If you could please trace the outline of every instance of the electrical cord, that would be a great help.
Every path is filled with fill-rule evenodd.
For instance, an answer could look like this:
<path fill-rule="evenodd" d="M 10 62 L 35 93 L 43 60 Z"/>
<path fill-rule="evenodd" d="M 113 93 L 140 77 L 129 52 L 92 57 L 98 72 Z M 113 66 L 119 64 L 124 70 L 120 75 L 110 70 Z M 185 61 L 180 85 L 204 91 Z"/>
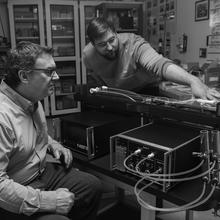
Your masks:
<path fill-rule="evenodd" d="M 210 199 L 213 194 L 215 190 L 215 184 L 213 185 L 211 190 L 209 194 L 202 200 L 200 199 L 204 196 L 206 189 L 206 183 L 203 184 L 203 189 L 200 195 L 194 200 L 182 206 L 175 207 L 171 208 L 159 208 L 151 205 L 147 203 L 136 194 L 138 203 L 142 206 L 147 209 L 156 211 L 171 212 L 184 211 L 182 210 L 192 209 L 201 205 Z M 138 192 L 139 193 L 140 195 L 140 192 Z M 198 201 L 201 200 L 200 202 Z"/>
<path fill-rule="evenodd" d="M 150 174 L 145 174 L 144 178 L 145 177 L 149 179 L 149 180 L 156 181 L 171 182 L 177 182 L 188 181 L 196 179 L 204 176 L 211 172 L 214 168 L 216 164 L 216 162 L 214 161 L 211 167 L 212 168 L 210 168 L 204 172 L 200 174 L 194 176 L 183 178 L 172 178 L 174 179 L 169 178 L 165 178 L 161 179 L 162 178 L 155 178 L 148 175 Z"/>
<path fill-rule="evenodd" d="M 198 165 L 193 168 L 182 172 L 167 174 L 161 174 L 149 173 L 148 175 L 150 176 L 165 177 L 177 176 L 181 175 L 185 175 L 195 171 L 201 167 L 204 163 L 205 160 L 203 159 Z M 135 168 L 136 172 L 140 175 L 144 175 L 147 174 L 139 171 L 138 172 L 138 168 L 142 162 L 143 164 L 143 162 L 149 158 L 143 158 L 145 159 L 140 160 L 137 164 Z"/>
<path fill-rule="evenodd" d="M 114 88 L 110 87 L 102 86 L 102 89 L 106 89 L 110 91 L 115 91 L 123 93 L 128 95 L 133 96 L 136 98 L 138 98 L 142 100 L 143 101 L 144 101 L 144 97 L 141 95 L 137 93 L 127 90 L 120 89 L 118 88 Z"/>
<path fill-rule="evenodd" d="M 149 204 L 140 197 L 141 193 L 147 188 L 153 184 L 157 182 L 173 182 L 186 181 L 202 177 L 211 172 L 214 168 L 216 164 L 216 159 L 213 163 L 210 168 L 206 171 L 198 175 L 192 176 L 191 177 L 174 179 L 166 178 L 160 179 L 162 178 L 154 178 L 151 176 L 162 177 L 166 177 L 182 175 L 190 173 L 196 170 L 203 165 L 203 164 L 205 160 L 203 159 L 197 166 L 189 170 L 177 173 L 169 174 L 157 174 L 162 171 L 159 169 L 153 173 L 144 173 L 143 177 L 135 183 L 134 192 L 137 198 L 138 203 L 142 206 L 147 209 L 156 211 L 173 212 L 184 211 L 182 210 L 191 209 L 197 207 L 206 202 L 211 197 L 215 190 L 216 186 L 217 183 L 213 184 L 212 189 L 208 195 L 208 196 L 201 200 L 204 196 L 206 191 L 207 181 L 203 183 L 203 189 L 199 196 L 197 198 L 190 202 L 182 206 L 175 207 L 171 208 L 161 208 L 155 207 Z M 141 149 L 138 149 L 124 159 L 124 166 L 129 170 L 133 172 L 135 172 L 139 174 L 142 174 L 128 167 L 126 163 L 129 159 L 135 155 L 139 154 L 141 151 Z M 147 180 L 151 182 L 140 189 L 138 191 L 138 186 L 142 181 Z M 137 167 L 147 158 L 144 158 L 137 164 L 135 168 L 137 169 Z"/>
<path fill-rule="evenodd" d="M 134 191 L 135 195 L 136 195 L 138 203 L 145 208 L 150 210 L 168 212 L 175 212 L 182 211 L 187 209 L 191 209 L 197 207 L 201 205 L 210 199 L 215 190 L 217 182 L 214 182 L 214 183 L 210 192 L 203 200 L 201 200 L 204 195 L 206 191 L 207 183 L 207 179 L 205 180 L 203 185 L 203 189 L 201 193 L 197 198 L 190 202 L 182 206 L 175 207 L 169 208 L 159 208 L 151 205 L 143 200 L 140 195 L 146 188 L 152 185 L 156 181 L 152 181 L 148 184 L 144 186 L 140 189 L 138 191 L 138 186 L 142 181 L 146 180 L 145 177 L 143 177 L 135 184 Z"/>
<path fill-rule="evenodd" d="M 142 151 L 139 149 L 137 150 L 125 158 L 123 163 L 125 168 L 129 171 L 144 176 L 144 177 L 149 179 L 153 181 L 161 181 L 161 178 L 155 178 L 152 176 L 161 177 L 168 177 L 182 175 L 190 173 L 196 170 L 203 165 L 204 161 L 203 159 L 200 164 L 193 168 L 189 170 L 177 173 L 170 174 L 166 174 L 148 173 L 140 173 L 137 171 L 133 169 L 132 169 L 128 166 L 127 165 L 127 161 L 132 157 L 135 155 L 136 155 Z M 203 176 L 210 172 L 215 166 L 215 161 L 213 165 L 209 170 L 202 173 L 198 175 L 190 177 L 184 178 L 172 179 L 168 178 L 170 179 L 163 178 L 164 182 L 170 181 L 171 182 L 182 181 L 186 181 L 198 178 Z"/>
<path fill-rule="evenodd" d="M 138 149 L 132 153 L 125 158 L 123 162 L 124 167 L 128 170 L 132 172 L 134 172 L 136 171 L 127 166 L 127 161 L 135 155 L 139 154 L 141 151 L 141 149 Z"/>
<path fill-rule="evenodd" d="M 151 209 L 157 211 L 167 211 L 171 212 L 176 211 L 181 211 L 186 209 L 195 203 L 199 202 L 204 195 L 206 191 L 207 184 L 204 182 L 202 191 L 198 197 L 192 201 L 182 206 L 170 208 L 161 208 L 155 207 L 149 204 L 143 200 L 140 196 L 140 195 L 146 188 L 150 186 L 149 184 L 145 186 L 138 190 L 137 186 L 143 181 L 143 177 L 142 180 L 139 181 L 135 184 L 134 191 L 135 194 L 139 203 L 146 208 Z"/>
<path fill-rule="evenodd" d="M 132 102 L 136 102 L 136 100 L 128 95 L 121 93 L 113 91 L 107 91 L 109 90 L 104 91 L 106 90 L 102 90 L 95 88 L 97 89 L 92 89 L 91 87 L 90 91 L 91 95 L 93 93 L 104 94 L 121 96 L 126 98 L 132 101 Z"/>

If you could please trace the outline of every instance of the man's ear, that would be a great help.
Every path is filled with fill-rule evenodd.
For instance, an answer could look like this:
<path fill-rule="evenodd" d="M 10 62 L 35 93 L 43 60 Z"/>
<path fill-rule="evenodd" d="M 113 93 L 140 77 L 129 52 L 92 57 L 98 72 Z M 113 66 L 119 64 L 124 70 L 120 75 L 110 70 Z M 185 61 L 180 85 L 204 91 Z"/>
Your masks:
<path fill-rule="evenodd" d="M 19 70 L 18 72 L 18 76 L 21 82 L 24 83 L 28 83 L 29 79 L 28 81 L 28 71 L 24 70 Z"/>

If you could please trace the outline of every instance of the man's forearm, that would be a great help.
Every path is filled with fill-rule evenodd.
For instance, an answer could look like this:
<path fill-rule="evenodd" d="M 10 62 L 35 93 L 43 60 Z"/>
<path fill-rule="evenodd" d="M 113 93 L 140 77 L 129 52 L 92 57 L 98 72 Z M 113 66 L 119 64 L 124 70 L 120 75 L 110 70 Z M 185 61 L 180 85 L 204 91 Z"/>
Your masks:
<path fill-rule="evenodd" d="M 195 81 L 199 80 L 200 79 L 192 75 L 186 71 L 182 68 L 174 64 L 168 66 L 165 73 L 163 73 L 163 76 L 166 80 L 174 82 L 181 84 L 189 85 L 189 86 Z"/>
<path fill-rule="evenodd" d="M 27 215 L 31 215 L 35 213 L 36 212 L 56 212 L 56 191 L 42 191 L 38 189 L 35 189 L 29 186 L 25 186 L 6 178 L 1 178 L 0 189 L 2 190 L 0 198 L 0 207 L 7 210 L 7 211 L 19 214 L 20 213 Z"/>

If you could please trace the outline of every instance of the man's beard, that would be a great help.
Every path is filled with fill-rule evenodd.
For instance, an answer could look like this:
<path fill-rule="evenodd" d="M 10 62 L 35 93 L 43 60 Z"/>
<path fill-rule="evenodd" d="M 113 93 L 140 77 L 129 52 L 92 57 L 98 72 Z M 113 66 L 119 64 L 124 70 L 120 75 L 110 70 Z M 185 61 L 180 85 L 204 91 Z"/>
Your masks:
<path fill-rule="evenodd" d="M 119 51 L 120 50 L 115 50 L 114 52 L 110 52 L 106 54 L 99 54 L 109 60 L 114 60 L 118 57 Z"/>

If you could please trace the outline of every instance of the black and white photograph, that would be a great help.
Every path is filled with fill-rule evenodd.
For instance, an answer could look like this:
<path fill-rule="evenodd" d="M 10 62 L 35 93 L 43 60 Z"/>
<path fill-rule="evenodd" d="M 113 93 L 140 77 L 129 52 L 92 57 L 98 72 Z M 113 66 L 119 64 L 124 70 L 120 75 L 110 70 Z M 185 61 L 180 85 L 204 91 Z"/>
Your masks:
<path fill-rule="evenodd" d="M 0 220 L 167 220 L 219 220 L 220 216 L 220 0 L 0 0 Z"/>

